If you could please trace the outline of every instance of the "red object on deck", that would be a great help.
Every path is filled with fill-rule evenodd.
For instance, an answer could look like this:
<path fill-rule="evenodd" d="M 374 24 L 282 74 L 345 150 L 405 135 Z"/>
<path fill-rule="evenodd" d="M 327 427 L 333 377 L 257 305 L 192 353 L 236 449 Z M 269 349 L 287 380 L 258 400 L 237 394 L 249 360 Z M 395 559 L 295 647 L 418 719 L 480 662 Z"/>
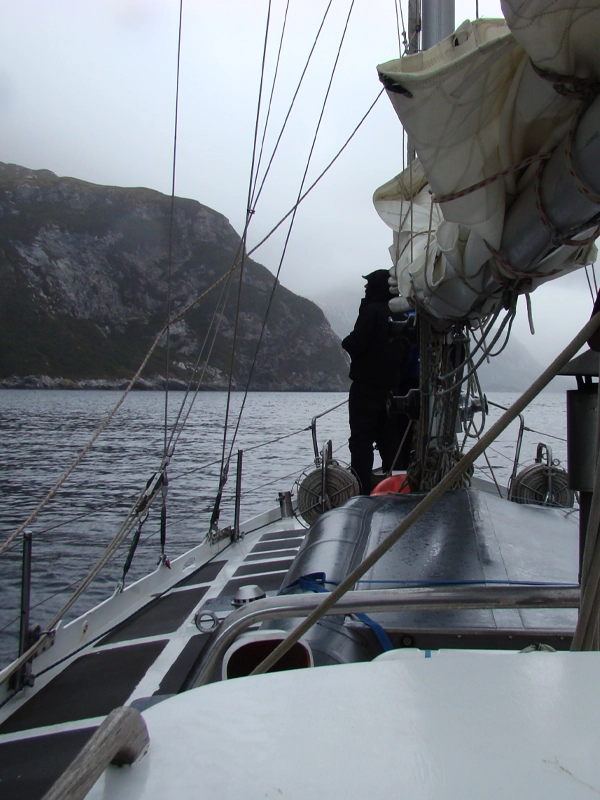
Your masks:
<path fill-rule="evenodd" d="M 408 482 L 406 474 L 402 472 L 383 479 L 371 492 L 371 496 L 392 493 L 406 493 L 410 492 L 410 488 Z"/>

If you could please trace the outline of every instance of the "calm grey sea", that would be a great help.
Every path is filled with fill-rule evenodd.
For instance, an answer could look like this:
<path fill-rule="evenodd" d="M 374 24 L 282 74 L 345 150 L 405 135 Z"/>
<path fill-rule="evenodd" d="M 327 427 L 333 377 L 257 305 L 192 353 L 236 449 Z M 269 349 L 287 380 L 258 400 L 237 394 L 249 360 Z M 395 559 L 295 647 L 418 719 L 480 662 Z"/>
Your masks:
<path fill-rule="evenodd" d="M 98 558 L 136 497 L 160 464 L 163 450 L 165 402 L 161 393 L 133 392 L 86 457 L 31 526 L 34 538 L 32 622 L 43 624 L 68 598 L 70 590 Z M 29 514 L 59 478 L 121 395 L 111 391 L 40 391 L 0 390 L 0 541 L 4 541 Z M 335 393 L 251 393 L 248 397 L 233 452 L 244 449 L 242 519 L 276 505 L 277 492 L 292 489 L 297 478 L 313 464 L 312 439 L 307 427 L 313 417 L 344 399 L 345 395 Z M 174 557 L 200 542 L 207 531 L 218 483 L 226 402 L 225 393 L 200 393 L 179 440 L 169 471 L 167 555 Z M 527 426 L 540 432 L 525 432 L 521 463 L 532 463 L 538 441 L 552 445 L 554 457 L 566 460 L 564 395 L 546 393 L 524 414 Z M 0 560 L 2 599 L 0 614 L 0 665 L 14 658 L 17 646 L 21 549 L 20 540 Z M 155 504 L 143 528 L 142 540 L 127 580 L 133 580 L 155 568 L 159 552 L 159 503 Z M 71 611 L 70 619 L 111 594 L 121 573 L 127 547 L 123 548 Z M 348 463 L 347 405 L 318 420 L 319 442 L 332 439 L 337 459 Z M 514 423 L 487 454 L 500 482 L 505 485 L 511 470 L 518 425 Z M 234 463 L 222 507 L 221 524 L 233 522 Z M 175 422 L 184 394 L 172 393 L 169 400 L 169 428 Z M 243 395 L 234 393 L 230 413 L 230 429 L 234 429 Z M 518 395 L 492 392 L 488 398 L 507 407 Z M 481 458 L 475 474 L 490 474 L 485 460 Z M 488 425 L 503 412 L 491 407 Z"/>

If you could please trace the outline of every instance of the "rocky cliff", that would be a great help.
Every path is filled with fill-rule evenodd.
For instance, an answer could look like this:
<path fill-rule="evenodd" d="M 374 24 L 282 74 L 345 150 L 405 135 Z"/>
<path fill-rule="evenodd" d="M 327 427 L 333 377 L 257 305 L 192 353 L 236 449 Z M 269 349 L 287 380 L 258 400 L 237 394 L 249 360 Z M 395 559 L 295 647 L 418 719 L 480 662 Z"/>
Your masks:
<path fill-rule="evenodd" d="M 166 321 L 171 198 L 152 190 L 100 186 L 69 178 L 61 178 L 46 170 L 35 171 L 0 162 L 0 385 L 116 385 L 134 374 L 152 341 Z M 250 387 L 256 390 L 344 390 L 348 387 L 347 367 L 341 346 L 320 308 L 278 284 Z M 223 215 L 191 199 L 174 199 L 171 299 L 173 313 L 186 305 L 229 270 L 239 249 L 240 238 Z M 266 268 L 249 259 L 245 262 L 233 383 L 238 390 L 245 387 L 274 279 Z M 171 331 L 170 373 L 181 383 L 190 375 L 221 294 L 223 283 L 200 301 Z M 220 323 L 203 383 L 208 388 L 226 388 L 230 362 L 238 295 L 239 269 L 234 274 L 219 311 Z M 145 370 L 146 386 L 157 385 L 165 373 L 165 347 L 161 344 Z M 205 353 L 210 349 L 213 335 L 209 335 Z"/>

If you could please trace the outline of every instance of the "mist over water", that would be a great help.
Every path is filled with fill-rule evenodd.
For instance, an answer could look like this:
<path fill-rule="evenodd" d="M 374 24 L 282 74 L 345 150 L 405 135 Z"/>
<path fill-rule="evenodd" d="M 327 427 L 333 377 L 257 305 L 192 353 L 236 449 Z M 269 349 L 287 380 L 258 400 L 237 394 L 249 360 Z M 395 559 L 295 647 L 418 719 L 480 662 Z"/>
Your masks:
<path fill-rule="evenodd" d="M 161 464 L 163 452 L 165 400 L 161 393 L 137 392 L 130 394 L 116 416 L 81 463 L 33 523 L 32 624 L 43 624 L 57 611 L 103 551 L 139 493 Z M 67 468 L 120 397 L 119 391 L 33 391 L 0 390 L 0 496 L 2 500 L 0 538 L 2 542 L 25 520 Z M 221 511 L 221 525 L 232 524 L 237 449 L 243 449 L 242 520 L 276 505 L 278 492 L 292 489 L 301 473 L 315 464 L 309 425 L 312 417 L 346 398 L 342 393 L 272 393 L 249 393 L 237 438 Z M 169 469 L 167 555 L 172 558 L 200 543 L 208 530 L 220 473 L 226 393 L 201 392 L 180 438 Z M 564 395 L 547 393 L 541 396 L 525 415 L 526 425 L 542 433 L 525 431 L 520 461 L 524 464 L 532 463 L 538 442 L 545 441 L 566 467 L 566 427 Z M 3 599 L 0 615 L 0 665 L 16 657 L 20 595 L 22 543 L 21 537 L 0 560 L 0 577 Z M 160 497 L 150 510 L 127 581 L 132 582 L 155 568 L 159 556 Z M 130 542 L 126 543 L 69 613 L 70 620 L 114 592 Z M 347 408 L 346 404 L 317 421 L 319 445 L 331 438 L 336 459 L 349 464 Z M 511 472 L 519 424 L 514 422 L 487 453 L 499 483 L 506 485 Z M 232 396 L 227 453 L 243 396 L 237 393 Z M 169 398 L 169 431 L 180 409 L 183 393 L 172 393 Z M 489 399 L 508 407 L 518 395 L 490 392 Z M 475 475 L 489 476 L 489 469 L 484 458 L 478 461 Z M 488 426 L 503 412 L 491 406 Z"/>

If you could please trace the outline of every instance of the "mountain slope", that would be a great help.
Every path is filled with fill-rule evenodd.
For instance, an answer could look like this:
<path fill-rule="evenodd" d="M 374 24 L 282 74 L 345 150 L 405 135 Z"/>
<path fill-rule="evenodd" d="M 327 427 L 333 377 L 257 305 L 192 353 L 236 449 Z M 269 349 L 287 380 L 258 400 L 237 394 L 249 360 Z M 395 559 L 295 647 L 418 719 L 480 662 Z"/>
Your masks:
<path fill-rule="evenodd" d="M 0 162 L 0 377 L 6 385 L 19 385 L 18 376 L 33 375 L 77 381 L 93 379 L 128 379 L 135 371 L 167 317 L 168 273 L 171 198 L 153 190 L 100 186 Z M 250 387 L 256 390 L 342 390 L 347 388 L 347 368 L 341 348 L 321 309 L 278 284 Z M 229 270 L 240 247 L 240 238 L 224 216 L 192 199 L 174 199 L 171 306 L 173 313 L 183 308 Z M 219 313 L 220 323 L 203 384 L 211 388 L 226 388 L 233 339 L 240 269 L 209 293 L 171 329 L 170 373 L 183 381 L 191 372 L 224 286 L 226 303 Z M 244 269 L 234 372 L 234 388 L 245 388 L 274 279 L 265 267 L 247 258 Z M 145 374 L 165 374 L 165 350 L 163 341 L 149 363 Z"/>

